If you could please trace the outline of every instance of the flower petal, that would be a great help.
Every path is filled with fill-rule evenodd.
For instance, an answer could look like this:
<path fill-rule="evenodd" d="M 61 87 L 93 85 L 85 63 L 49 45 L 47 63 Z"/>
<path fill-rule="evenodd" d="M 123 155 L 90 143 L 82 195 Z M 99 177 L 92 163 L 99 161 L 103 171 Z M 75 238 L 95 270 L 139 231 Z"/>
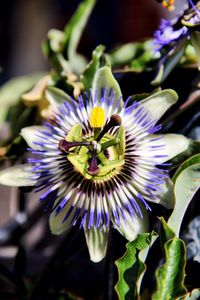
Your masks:
<path fill-rule="evenodd" d="M 64 209 L 60 211 L 59 214 L 56 214 L 55 210 L 53 213 L 52 212 L 49 218 L 49 223 L 50 229 L 52 233 L 52 234 L 59 235 L 65 232 L 66 233 L 71 229 L 72 225 L 68 224 L 70 223 L 67 219 L 64 223 L 63 221 L 66 215 L 66 211 Z M 56 201 L 55 206 L 57 202 L 58 201 Z"/>
<path fill-rule="evenodd" d="M 99 262 L 105 257 L 107 248 L 109 228 L 105 226 L 103 226 L 99 228 L 93 227 L 89 229 L 88 228 L 84 228 L 86 241 L 88 247 L 90 258 L 93 262 Z"/>
<path fill-rule="evenodd" d="M 92 92 L 94 99 L 97 90 L 100 97 L 103 88 L 104 90 L 105 88 L 109 91 L 111 88 L 114 93 L 115 93 L 114 96 L 115 101 L 114 102 L 112 105 L 113 106 L 111 115 L 115 110 L 117 106 L 120 111 L 122 109 L 123 105 L 122 95 L 120 87 L 117 81 L 114 77 L 112 73 L 110 68 L 108 66 L 104 66 L 104 67 L 99 68 L 95 74 L 92 85 Z M 110 99 L 106 100 L 109 101 L 109 100 Z M 109 105 L 109 103 L 106 104 Z"/>
<path fill-rule="evenodd" d="M 36 184 L 36 180 L 32 178 L 31 177 L 31 170 L 32 166 L 28 164 L 24 164 L 24 165 L 13 166 L 1 171 L 0 174 L 0 184 L 6 185 L 9 186 L 33 186 Z"/>
<path fill-rule="evenodd" d="M 143 105 L 152 116 L 154 120 L 159 120 L 170 107 L 174 104 L 175 104 L 178 99 L 178 95 L 177 94 L 174 90 L 170 89 L 166 89 L 166 90 L 161 91 L 154 94 L 153 95 L 146 98 L 142 101 L 141 102 Z"/>
<path fill-rule="evenodd" d="M 158 197 L 159 201 L 155 203 L 157 203 L 163 206 L 168 209 L 172 209 L 173 208 L 175 203 L 174 186 L 172 181 L 169 177 L 164 183 L 159 186 L 160 190 Z"/>
<path fill-rule="evenodd" d="M 146 156 L 150 159 L 154 160 L 156 165 L 157 164 L 161 164 L 169 160 L 183 152 L 186 151 L 191 141 L 184 136 L 179 134 L 163 134 L 165 135 L 159 134 L 161 135 L 158 134 L 154 135 L 150 135 L 144 139 L 146 142 L 137 147 L 141 152 L 144 157 Z M 151 153 L 147 148 L 146 146 L 149 142 L 152 149 Z"/>
<path fill-rule="evenodd" d="M 42 126 L 30 126 L 28 127 L 22 128 L 20 135 L 21 133 L 21 135 L 24 139 L 28 145 L 30 147 L 36 150 L 40 149 L 42 147 L 40 147 L 34 143 L 39 139 L 37 137 L 38 131 L 44 129 Z"/>
<path fill-rule="evenodd" d="M 148 226 L 149 222 L 148 219 L 148 215 L 147 210 L 140 205 L 140 208 L 142 212 L 143 217 L 142 218 L 138 216 L 134 218 L 134 219 L 130 217 L 130 214 L 126 211 L 124 211 L 124 216 L 125 214 L 126 222 L 121 216 L 120 221 L 120 226 L 115 226 L 115 227 L 128 241 L 132 241 L 137 237 L 138 233 L 141 233 L 148 232 Z"/>

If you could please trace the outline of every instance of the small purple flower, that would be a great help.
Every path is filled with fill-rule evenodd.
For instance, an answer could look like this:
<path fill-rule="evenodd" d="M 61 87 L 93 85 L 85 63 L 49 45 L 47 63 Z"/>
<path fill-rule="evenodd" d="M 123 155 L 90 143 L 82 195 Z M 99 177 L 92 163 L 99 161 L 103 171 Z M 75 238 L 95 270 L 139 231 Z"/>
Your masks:
<path fill-rule="evenodd" d="M 156 50 L 161 50 L 163 47 L 168 46 L 171 44 L 176 44 L 174 43 L 185 37 L 188 35 L 188 28 L 185 26 L 181 26 L 177 28 L 176 28 L 175 24 L 176 25 L 179 19 L 178 17 L 177 17 L 169 21 L 162 19 L 161 22 L 160 28 L 155 32 L 154 37 L 154 45 Z"/>
<path fill-rule="evenodd" d="M 186 9 L 180 14 L 171 20 L 162 20 L 159 29 L 154 33 L 153 47 L 156 53 L 160 53 L 160 57 L 158 63 L 158 71 L 156 77 L 151 83 L 157 85 L 164 81 L 171 71 L 179 62 L 185 53 L 185 49 L 189 43 L 194 47 L 196 54 L 196 60 L 198 64 L 198 67 L 200 67 L 200 59 L 199 55 L 200 49 L 200 10 L 199 12 L 200 5 L 200 1 L 195 5 L 189 0 L 189 8 Z"/>
<path fill-rule="evenodd" d="M 195 30 L 199 31 L 200 17 L 199 4 L 195 5 L 193 3 L 191 0 L 189 0 L 189 8 L 185 9 L 182 13 L 178 14 L 177 16 L 170 20 L 166 20 L 162 19 L 161 22 L 159 29 L 155 32 L 154 37 L 154 41 L 155 49 L 160 51 L 163 47 L 167 46 L 171 48 L 176 47 L 177 43 L 178 42 L 186 37 L 186 38 L 190 39 L 191 32 Z"/>

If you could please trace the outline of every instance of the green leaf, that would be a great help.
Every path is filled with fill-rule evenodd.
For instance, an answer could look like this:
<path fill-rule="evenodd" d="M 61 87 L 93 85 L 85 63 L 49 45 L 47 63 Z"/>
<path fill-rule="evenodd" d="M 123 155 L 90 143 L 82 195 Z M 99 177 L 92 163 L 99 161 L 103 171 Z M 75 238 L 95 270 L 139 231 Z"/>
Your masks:
<path fill-rule="evenodd" d="M 9 108 L 19 103 L 21 95 L 25 92 L 30 90 L 37 81 L 43 76 L 44 76 L 44 73 L 34 73 L 36 74 L 32 74 L 24 76 L 16 77 L 11 79 L 1 86 L 0 91 L 0 104 L 1 108 L 0 113 L 0 125 L 4 123 L 6 120 L 7 116 L 9 112 Z"/>
<path fill-rule="evenodd" d="M 180 296 L 186 293 L 186 289 L 183 284 L 184 276 L 185 276 L 184 271 L 186 259 L 185 256 L 185 246 L 183 241 L 177 238 L 167 241 L 164 247 L 165 249 L 166 263 L 163 265 L 156 271 L 157 287 L 157 291 L 153 294 L 152 299 L 155 300 L 170 300 Z"/>
<path fill-rule="evenodd" d="M 101 89 L 106 88 L 109 90 L 110 89 L 112 89 L 115 93 L 115 102 L 118 102 L 120 99 L 120 106 L 122 109 L 123 105 L 123 100 L 121 99 L 122 95 L 120 87 L 118 83 L 114 77 L 112 73 L 110 68 L 108 66 L 104 66 L 104 67 L 99 68 L 95 74 L 94 79 L 92 85 L 92 92 L 94 96 L 96 91 L 100 93 L 99 94 L 101 93 Z"/>
<path fill-rule="evenodd" d="M 151 40 L 147 40 L 142 44 L 143 50 L 140 54 L 131 61 L 130 67 L 132 71 L 137 72 L 141 72 L 147 70 L 152 62 L 157 59 L 157 57 L 154 52 L 152 45 L 153 44 Z"/>
<path fill-rule="evenodd" d="M 36 74 L 32 74 L 13 78 L 6 82 L 0 89 L 0 103 L 1 107 L 9 107 L 16 104 L 20 100 L 20 96 L 25 92 L 30 90 L 37 81 L 44 76 L 44 73 L 34 73 Z"/>
<path fill-rule="evenodd" d="M 181 173 L 183 171 L 190 166 L 196 164 L 200 163 L 200 154 L 198 154 L 191 156 L 191 157 L 184 161 L 175 173 L 172 179 L 174 183 L 175 183 L 178 177 Z"/>
<path fill-rule="evenodd" d="M 184 242 L 176 237 L 171 229 L 166 223 L 162 217 L 161 221 L 163 232 L 164 230 L 165 237 L 162 241 L 164 245 L 165 257 L 165 263 L 159 267 L 156 271 L 156 277 L 157 287 L 156 292 L 152 295 L 152 300 L 168 300 L 175 299 L 184 295 L 187 291 L 184 285 L 185 270 L 186 260 L 186 253 L 185 246 Z"/>
<path fill-rule="evenodd" d="M 200 68 L 200 32 L 198 31 L 192 31 L 191 36 L 191 42 L 195 50 L 198 63 L 198 68 Z"/>
<path fill-rule="evenodd" d="M 143 261 L 139 259 L 139 255 L 143 249 L 147 248 L 150 244 L 154 234 L 145 233 L 143 234 L 138 234 L 137 238 L 134 241 L 130 242 L 126 245 L 127 249 L 125 253 L 121 258 L 116 261 L 116 265 L 118 269 L 119 275 L 119 279 L 115 287 L 117 293 L 120 300 L 131 300 L 136 299 L 137 295 L 137 288 L 139 278 L 145 269 L 145 265 Z"/>
<path fill-rule="evenodd" d="M 72 98 L 66 93 L 62 90 L 58 88 L 52 86 L 48 86 L 46 90 L 45 95 L 50 104 L 54 107 L 55 107 L 59 104 L 63 103 L 65 101 L 71 103 L 72 103 Z"/>
<path fill-rule="evenodd" d="M 67 59 L 69 60 L 70 64 L 76 72 L 81 73 L 84 66 L 81 61 L 81 59 L 80 55 L 77 55 L 76 51 L 83 31 L 87 23 L 89 17 L 93 9 L 96 2 L 96 0 L 84 0 L 78 7 L 75 13 L 64 29 L 65 37 L 65 41 L 64 43 L 67 50 Z M 80 65 L 81 62 L 81 67 Z"/>
<path fill-rule="evenodd" d="M 81 80 L 84 86 L 84 90 L 88 90 L 91 88 L 93 79 L 96 72 L 100 66 L 100 60 L 102 56 L 105 49 L 106 48 L 102 45 L 100 45 L 96 47 L 92 54 L 92 59 L 86 67 L 86 68 L 81 76 Z"/>
<path fill-rule="evenodd" d="M 89 17 L 96 2 L 96 0 L 84 0 L 78 7 L 74 14 L 70 20 L 66 25 L 63 31 L 52 29 L 48 32 L 48 40 L 42 46 L 43 52 L 51 61 L 58 73 L 68 77 L 74 73 L 78 75 L 82 73 L 86 65 L 87 61 L 85 57 L 77 53 L 77 48 L 83 31 L 87 23 Z"/>
<path fill-rule="evenodd" d="M 0 125 L 1 125 L 6 121 L 6 117 L 9 109 L 8 107 L 1 107 L 0 112 Z"/>
<path fill-rule="evenodd" d="M 177 169 L 182 163 L 181 167 L 176 172 L 173 178 L 174 178 L 174 181 L 181 171 L 183 170 L 182 167 L 184 168 L 187 167 L 192 164 L 200 162 L 198 158 L 198 154 L 200 153 L 200 142 L 198 141 L 189 140 L 189 145 L 187 149 L 179 155 L 175 157 L 171 160 L 172 168 Z M 191 161 L 190 159 L 191 157 Z"/>
<path fill-rule="evenodd" d="M 173 69 L 179 62 L 184 54 L 186 46 L 188 43 L 187 37 L 180 41 L 180 42 L 176 49 L 171 53 L 166 54 L 166 58 L 164 62 L 161 64 L 160 65 L 158 73 L 155 78 L 151 83 L 153 85 L 158 85 L 162 83 L 167 77 Z"/>
<path fill-rule="evenodd" d="M 161 246 L 165 246 L 163 245 L 169 240 L 173 239 L 175 237 L 175 233 L 174 232 L 165 221 L 163 217 L 160 217 L 159 219 L 161 223 L 162 227 L 161 228 L 160 236 L 161 242 Z"/>
<path fill-rule="evenodd" d="M 161 88 L 159 87 L 155 89 L 150 93 L 146 93 L 132 94 L 134 95 L 130 96 L 129 105 L 130 105 L 135 101 L 142 101 L 149 97 L 153 96 L 155 94 L 156 96 L 156 93 L 161 92 Z"/>
<path fill-rule="evenodd" d="M 9 186 L 33 186 L 36 184 L 36 180 L 32 179 L 31 176 L 31 165 L 27 164 L 23 164 L 25 165 L 21 165 L 10 167 L 1 171 L 0 172 L 0 184 L 6 185 Z"/>
<path fill-rule="evenodd" d="M 73 55 L 77 48 L 80 38 L 85 27 L 87 23 L 89 17 L 96 2 L 96 0 L 84 0 L 78 7 L 76 11 L 69 22 L 67 24 L 64 29 L 65 35 L 65 40 L 68 41 L 68 56 Z"/>
<path fill-rule="evenodd" d="M 54 29 L 50 29 L 52 30 L 49 30 L 48 35 L 49 42 L 50 44 L 50 48 L 54 51 L 52 52 L 58 53 L 62 51 L 63 50 L 64 36 L 64 32 L 60 30 Z"/>
<path fill-rule="evenodd" d="M 183 218 L 188 207 L 195 194 L 200 187 L 200 170 L 199 155 L 195 155 L 189 159 L 182 165 L 180 167 L 176 173 L 173 179 L 175 183 L 174 187 L 175 199 L 175 206 L 173 211 L 168 221 L 169 226 L 171 227 L 178 237 Z"/>
<path fill-rule="evenodd" d="M 111 61 L 111 65 L 114 67 L 126 64 L 130 62 L 131 60 L 137 56 L 142 52 L 143 52 L 143 43 L 142 43 L 134 42 L 136 43 L 131 43 L 125 44 L 112 50 L 113 51 L 109 52 L 109 56 Z"/>
<path fill-rule="evenodd" d="M 158 236 L 157 234 L 153 232 L 151 239 L 151 242 L 147 247 L 140 251 L 139 255 L 139 259 L 143 262 L 145 262 L 151 247 L 152 247 L 155 241 L 157 240 Z M 144 276 L 145 274 L 146 269 L 146 265 L 145 264 L 145 268 L 144 270 L 141 274 L 137 282 L 137 290 L 139 296 L 140 294 L 141 284 Z"/>

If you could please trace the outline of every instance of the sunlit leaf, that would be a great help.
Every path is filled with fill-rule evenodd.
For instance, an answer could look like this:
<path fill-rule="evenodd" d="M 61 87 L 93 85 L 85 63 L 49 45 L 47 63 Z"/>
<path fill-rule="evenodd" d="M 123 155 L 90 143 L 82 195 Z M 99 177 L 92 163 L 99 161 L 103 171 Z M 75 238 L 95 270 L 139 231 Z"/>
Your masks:
<path fill-rule="evenodd" d="M 84 87 L 85 90 L 89 90 L 91 87 L 94 76 L 96 72 L 100 66 L 100 60 L 104 51 L 105 47 L 102 45 L 100 45 L 96 47 L 92 54 L 92 59 L 86 67 L 86 68 L 81 76 L 81 79 L 83 83 Z"/>
<path fill-rule="evenodd" d="M 195 194 L 200 187 L 200 155 L 195 155 L 187 160 L 186 162 L 182 164 L 175 174 L 173 180 L 175 184 L 174 186 L 175 200 L 175 206 L 171 216 L 168 221 L 169 225 L 178 236 L 180 230 L 181 224 L 188 206 L 192 199 Z"/>
<path fill-rule="evenodd" d="M 193 31 L 191 34 L 191 42 L 194 47 L 195 50 L 198 63 L 198 67 L 200 70 L 200 32 L 198 31 Z"/>
<path fill-rule="evenodd" d="M 69 59 L 70 64 L 74 70 L 75 71 L 79 73 L 81 73 L 84 66 L 84 62 L 82 60 L 82 56 L 78 55 L 77 54 L 77 48 L 83 31 L 87 23 L 89 17 L 96 2 L 96 0 L 84 0 L 79 6 L 74 14 L 71 19 L 66 26 L 64 30 L 65 36 L 65 47 L 67 51 L 68 61 Z"/>
<path fill-rule="evenodd" d="M 186 258 L 186 253 L 185 246 L 184 242 L 176 237 L 172 231 L 168 226 L 162 218 L 161 221 L 165 237 L 162 241 L 162 246 L 164 243 L 165 260 L 164 264 L 159 267 L 156 271 L 156 277 L 157 287 L 155 292 L 152 296 L 152 300 L 159 300 L 163 299 L 168 300 L 175 299 L 184 295 L 187 291 L 184 285 L 185 272 Z"/>
<path fill-rule="evenodd" d="M 38 80 L 44 76 L 44 73 L 34 73 L 36 74 L 32 74 L 13 78 L 6 82 L 0 89 L 0 105 L 4 107 L 9 107 L 16 104 L 20 99 L 20 97 L 24 92 L 29 91 Z"/>
<path fill-rule="evenodd" d="M 125 64 L 129 62 L 135 57 L 140 54 L 143 50 L 143 43 L 135 42 L 136 43 L 131 43 L 125 44 L 112 50 L 109 54 L 112 66 L 114 67 L 119 66 Z"/>
<path fill-rule="evenodd" d="M 130 300 L 137 299 L 137 286 L 139 278 L 145 269 L 145 265 L 143 261 L 139 259 L 139 255 L 143 249 L 147 248 L 150 244 L 153 236 L 153 234 L 147 233 L 142 234 L 138 234 L 137 238 L 133 241 L 128 243 L 126 247 L 127 247 L 127 251 L 125 253 L 121 258 L 116 261 L 117 266 L 119 275 L 119 279 L 115 287 L 117 293 L 120 300 Z"/>

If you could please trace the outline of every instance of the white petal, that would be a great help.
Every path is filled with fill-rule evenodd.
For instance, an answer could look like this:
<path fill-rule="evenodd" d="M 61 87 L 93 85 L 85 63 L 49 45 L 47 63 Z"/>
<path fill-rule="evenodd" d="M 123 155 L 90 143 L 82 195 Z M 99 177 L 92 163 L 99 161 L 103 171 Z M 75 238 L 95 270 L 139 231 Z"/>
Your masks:
<path fill-rule="evenodd" d="M 61 213 L 57 214 L 56 213 L 54 210 L 51 214 L 49 218 L 49 223 L 50 229 L 52 233 L 52 234 L 59 235 L 63 233 L 66 233 L 71 229 L 72 225 L 69 225 L 71 219 L 70 218 L 68 219 L 64 222 L 63 221 L 66 215 L 66 209 L 64 208 L 59 212 Z M 59 198 L 57 201 L 56 199 L 54 206 L 59 202 Z"/>
<path fill-rule="evenodd" d="M 92 85 L 92 92 L 94 99 L 95 97 L 96 91 L 100 96 L 102 88 L 112 89 L 115 94 L 114 97 L 114 101 L 112 104 L 111 111 L 109 112 L 110 114 L 111 115 L 122 109 L 123 105 L 122 95 L 120 87 L 117 81 L 114 77 L 111 70 L 108 66 L 104 66 L 104 67 L 99 68 L 95 74 Z M 107 106 L 109 106 L 109 98 L 105 101 L 107 101 Z"/>
<path fill-rule="evenodd" d="M 143 105 L 152 116 L 154 120 L 159 120 L 170 107 L 177 102 L 178 98 L 178 96 L 176 92 L 174 90 L 170 89 L 167 89 L 156 93 L 149 97 L 148 97 L 142 101 L 141 102 Z"/>
<path fill-rule="evenodd" d="M 40 149 L 40 147 L 33 142 L 35 142 L 39 140 L 38 136 L 37 138 L 38 131 L 44 129 L 42 126 L 30 126 L 28 127 L 22 128 L 20 135 L 21 133 L 21 135 L 25 140 L 29 147 L 30 147 L 36 150 Z"/>
<path fill-rule="evenodd" d="M 156 164 L 160 164 L 165 162 L 169 160 L 183 152 L 186 151 L 191 141 L 182 135 L 178 134 L 167 134 L 161 135 L 163 134 L 158 134 L 156 135 L 149 135 L 146 139 L 145 137 L 146 142 L 142 144 L 138 147 L 138 150 L 141 151 L 141 155 L 148 157 L 149 155 L 149 159 L 150 159 L 154 160 Z M 148 146 L 149 144 L 149 147 L 154 146 L 158 147 L 153 150 L 155 151 L 149 151 Z M 155 157 L 157 155 L 160 157 Z M 156 139 L 153 141 L 151 140 Z"/>
<path fill-rule="evenodd" d="M 148 232 L 148 227 L 149 223 L 148 218 L 148 214 L 145 208 L 142 208 L 140 204 L 140 207 L 142 211 L 143 218 L 142 218 L 139 216 L 135 217 L 134 220 L 131 218 L 129 213 L 125 211 L 124 212 L 125 218 L 126 216 L 126 222 L 121 216 L 120 221 L 120 226 L 115 226 L 116 229 L 129 241 L 133 241 L 137 236 L 140 233 Z"/>
<path fill-rule="evenodd" d="M 165 181 L 166 182 L 160 185 L 159 184 L 160 191 L 158 196 L 159 200 L 160 201 L 156 202 L 163 206 L 167 208 L 167 209 L 171 209 L 173 208 L 175 203 L 174 186 L 172 181 L 169 177 L 169 179 Z"/>
<path fill-rule="evenodd" d="M 91 261 L 95 262 L 99 262 L 105 257 L 107 248 L 109 228 L 108 228 L 105 226 L 104 226 L 100 228 L 93 227 L 89 229 L 88 228 L 84 228 L 86 241 L 88 248 Z"/>
<path fill-rule="evenodd" d="M 0 184 L 6 185 L 9 186 L 33 186 L 36 184 L 36 180 L 32 179 L 31 176 L 31 168 L 32 168 L 29 164 L 25 164 L 23 165 L 13 166 L 1 171 L 0 174 Z"/>

